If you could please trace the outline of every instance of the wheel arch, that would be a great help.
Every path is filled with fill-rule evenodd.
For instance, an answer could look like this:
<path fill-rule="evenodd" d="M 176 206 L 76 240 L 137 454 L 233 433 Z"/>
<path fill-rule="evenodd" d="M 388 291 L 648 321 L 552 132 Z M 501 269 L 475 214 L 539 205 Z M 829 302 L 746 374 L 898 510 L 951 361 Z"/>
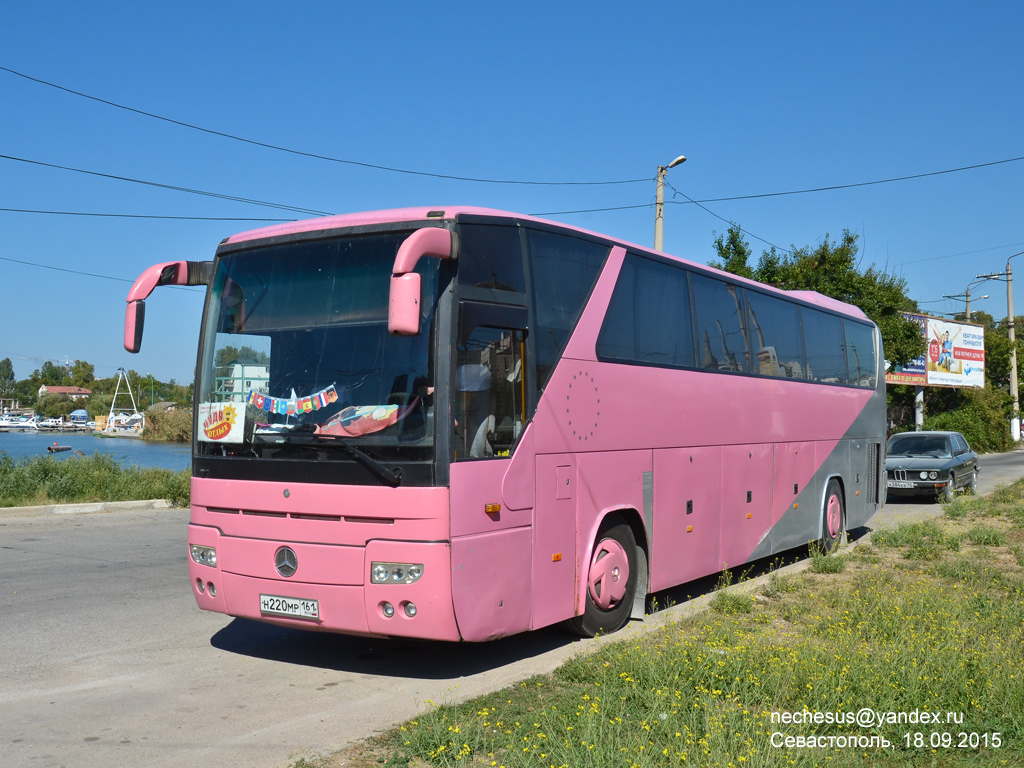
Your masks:
<path fill-rule="evenodd" d="M 631 506 L 614 506 L 601 511 L 595 518 L 590 535 L 585 537 L 580 553 L 577 583 L 575 613 L 581 616 L 586 606 L 587 572 L 596 544 L 604 532 L 621 523 L 628 525 L 632 531 L 636 545 L 637 565 L 637 587 L 630 616 L 631 619 L 643 619 L 646 612 L 646 598 L 650 588 L 650 566 L 649 561 L 650 545 L 648 532 L 640 512 Z"/>
<path fill-rule="evenodd" d="M 818 518 L 817 537 L 819 541 L 825 535 L 825 515 L 820 513 L 825 509 L 827 501 L 828 488 L 831 481 L 835 479 L 839 485 L 840 495 L 840 499 L 843 511 L 843 522 L 844 528 L 847 523 L 847 498 L 846 483 L 842 475 L 838 471 L 825 476 L 822 482 L 819 502 L 818 507 L 819 513 Z"/>

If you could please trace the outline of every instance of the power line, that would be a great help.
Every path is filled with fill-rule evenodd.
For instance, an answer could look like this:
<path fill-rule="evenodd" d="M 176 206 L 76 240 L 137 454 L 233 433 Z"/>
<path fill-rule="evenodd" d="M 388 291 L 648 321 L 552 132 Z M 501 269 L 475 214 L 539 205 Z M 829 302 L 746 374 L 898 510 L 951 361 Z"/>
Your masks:
<path fill-rule="evenodd" d="M 601 208 L 583 209 L 562 211 L 540 212 L 527 214 L 533 216 L 544 216 L 567 215 L 583 213 L 602 212 L 625 210 L 644 208 L 653 208 L 655 203 L 648 203 L 644 204 L 607 207 Z"/>
<path fill-rule="evenodd" d="M 603 181 L 536 181 L 478 178 L 411 170 L 340 158 L 299 150 L 243 137 L 185 122 L 97 97 L 22 73 L 0 65 L 0 70 L 36 83 L 60 90 L 67 93 L 119 109 L 193 130 L 272 150 L 315 159 L 396 173 L 452 180 L 481 183 L 515 185 L 552 186 L 595 186 L 616 185 L 649 182 L 652 178 Z"/>
<path fill-rule="evenodd" d="M 76 168 L 2 154 L 0 158 L 13 161 L 115 180 L 171 190 L 232 201 L 319 216 L 333 215 L 329 212 L 269 202 L 178 186 Z"/>
<path fill-rule="evenodd" d="M 6 257 L 0 256 L 0 260 L 29 266 L 72 274 L 96 278 L 129 283 L 135 283 L 133 279 L 123 278 L 100 274 L 64 268 Z M 190 287 L 178 286 L 169 286 L 172 288 L 176 288 L 180 290 L 189 290 L 192 292 Z"/>
<path fill-rule="evenodd" d="M 950 258 L 963 255 L 969 255 L 1024 245 L 1024 243 L 1013 243 L 1004 245 L 975 250 L 925 258 L 909 261 L 900 262 L 900 266 Z"/>
<path fill-rule="evenodd" d="M 480 183 L 545 186 L 603 186 L 651 182 L 652 178 L 597 181 L 536 181 L 480 178 L 411 170 L 340 158 L 299 150 L 243 137 L 181 121 L 91 95 L 1 66 L 0 70 L 27 80 L 112 107 L 208 134 L 265 148 L 311 158 L 397 173 Z M 868 181 L 811 188 L 703 199 L 682 201 L 665 201 L 672 204 L 706 203 L 755 199 L 839 190 L 897 182 L 984 168 L 1024 160 L 1024 156 L 1010 158 L 948 169 Z M 568 211 L 552 212 L 535 215 L 566 215 L 576 213 L 598 212 L 648 207 L 644 205 L 637 205 Z"/>
<path fill-rule="evenodd" d="M 983 163 L 936 171 L 870 181 L 795 190 L 706 199 L 698 201 L 689 201 L 696 203 L 706 203 L 766 198 L 838 190 L 891 183 L 984 168 L 1024 160 L 1024 156 L 1010 158 Z M 675 204 L 686 204 L 679 201 L 666 201 Z"/>
<path fill-rule="evenodd" d="M 666 204 L 681 205 L 749 200 L 848 189 L 923 178 L 972 170 L 1020 161 L 1024 159 L 1024 155 L 995 161 L 924 173 L 861 182 L 804 189 L 702 199 L 696 200 L 689 198 L 685 201 L 671 200 L 665 201 Z M 596 212 L 602 212 L 654 207 L 654 203 L 637 205 L 618 206 L 601 208 L 546 212 L 532 215 L 544 216 L 565 215 Z"/>
<path fill-rule="evenodd" d="M 672 185 L 666 181 L 665 184 L 676 194 L 680 195 L 706 212 L 711 215 L 730 225 L 739 227 L 741 232 L 766 244 L 779 251 L 786 253 L 790 253 L 789 249 L 784 249 L 749 231 L 744 229 L 734 222 L 728 220 L 709 209 L 700 202 L 694 200 L 678 190 Z"/>
<path fill-rule="evenodd" d="M 292 222 L 296 219 L 274 218 L 223 217 L 184 216 L 112 213 L 72 211 L 59 211 L 0 207 L 0 212 L 9 212 L 52 215 L 90 217 L 129 218 L 133 219 L 162 220 L 207 221 L 226 221 L 278 222 Z"/>

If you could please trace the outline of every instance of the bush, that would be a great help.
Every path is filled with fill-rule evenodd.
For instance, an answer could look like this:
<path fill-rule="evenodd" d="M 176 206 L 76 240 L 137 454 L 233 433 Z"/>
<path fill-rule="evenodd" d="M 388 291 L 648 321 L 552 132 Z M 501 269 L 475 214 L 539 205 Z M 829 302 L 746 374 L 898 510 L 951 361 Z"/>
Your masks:
<path fill-rule="evenodd" d="M 111 501 L 133 501 L 155 499 L 167 499 L 176 506 L 187 506 L 189 502 L 190 472 L 155 468 L 142 468 L 132 465 L 124 467 L 108 456 L 97 453 L 90 457 L 71 457 L 39 456 L 21 460 L 15 460 L 0 452 L 0 507 L 58 503 L 81 503 Z"/>
<path fill-rule="evenodd" d="M 985 389 L 962 389 L 957 391 L 955 402 L 950 410 L 926 416 L 924 426 L 925 430 L 940 430 L 961 432 L 975 451 L 982 453 L 1008 451 L 1012 445 L 1009 423 L 1009 397 L 1001 390 L 989 387 Z"/>
<path fill-rule="evenodd" d="M 188 443 L 192 441 L 192 414 L 190 410 L 178 408 L 170 411 L 156 410 L 152 409 L 146 412 L 146 426 L 144 432 L 145 439 L 149 440 Z"/>

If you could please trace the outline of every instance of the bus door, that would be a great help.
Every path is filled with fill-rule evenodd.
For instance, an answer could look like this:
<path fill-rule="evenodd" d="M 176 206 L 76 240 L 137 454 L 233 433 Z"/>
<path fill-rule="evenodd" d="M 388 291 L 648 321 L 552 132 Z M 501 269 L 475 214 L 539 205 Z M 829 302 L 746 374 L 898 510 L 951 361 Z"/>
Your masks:
<path fill-rule="evenodd" d="M 512 509 L 504 502 L 502 489 L 529 412 L 526 355 L 527 308 L 462 301 L 454 357 L 451 488 L 452 585 L 456 617 L 464 640 L 482 640 L 530 629 L 532 584 L 531 530 L 532 508 Z"/>

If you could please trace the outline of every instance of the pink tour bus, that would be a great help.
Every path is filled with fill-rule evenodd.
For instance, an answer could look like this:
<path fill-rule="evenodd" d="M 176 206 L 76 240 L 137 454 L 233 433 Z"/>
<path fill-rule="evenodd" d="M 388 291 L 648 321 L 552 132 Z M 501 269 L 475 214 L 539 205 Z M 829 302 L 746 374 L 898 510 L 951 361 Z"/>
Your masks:
<path fill-rule="evenodd" d="M 212 261 L 160 263 L 144 272 L 128 294 L 124 346 L 134 353 L 141 345 L 145 298 L 159 285 L 207 285 L 195 393 L 188 564 L 195 600 L 204 609 L 289 627 L 365 635 L 482 641 L 562 622 L 584 635 L 615 630 L 644 613 L 646 595 L 816 540 L 829 546 L 879 508 L 885 404 L 879 331 L 858 308 L 812 292 L 787 292 L 598 234 L 523 215 L 478 208 L 392 210 L 321 218 L 264 228 L 224 239 Z"/>

